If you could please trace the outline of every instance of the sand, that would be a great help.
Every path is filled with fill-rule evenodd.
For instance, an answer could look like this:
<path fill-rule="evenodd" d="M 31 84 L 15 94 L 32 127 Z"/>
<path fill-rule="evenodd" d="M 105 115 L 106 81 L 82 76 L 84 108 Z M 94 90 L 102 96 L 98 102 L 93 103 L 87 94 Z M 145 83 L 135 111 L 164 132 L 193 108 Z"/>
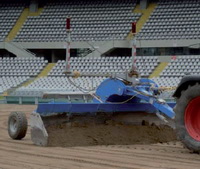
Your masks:
<path fill-rule="evenodd" d="M 18 141 L 10 139 L 7 133 L 7 119 L 10 111 L 23 111 L 27 113 L 27 117 L 29 118 L 29 113 L 35 109 L 35 106 L 4 105 L 0 105 L 0 136 L 1 134 L 0 143 L 0 168 L 3 169 L 50 169 L 48 168 L 57 169 L 78 169 L 76 168 L 92 169 L 153 169 L 157 168 L 162 169 L 199 169 L 200 163 L 200 155 L 195 154 L 191 154 L 189 150 L 185 149 L 181 143 L 177 141 L 150 143 L 146 143 L 141 144 L 141 142 L 128 145 L 100 145 L 86 146 L 64 147 L 40 147 L 33 145 L 33 144 L 30 138 L 30 130 L 28 130 L 27 136 L 22 140 Z"/>

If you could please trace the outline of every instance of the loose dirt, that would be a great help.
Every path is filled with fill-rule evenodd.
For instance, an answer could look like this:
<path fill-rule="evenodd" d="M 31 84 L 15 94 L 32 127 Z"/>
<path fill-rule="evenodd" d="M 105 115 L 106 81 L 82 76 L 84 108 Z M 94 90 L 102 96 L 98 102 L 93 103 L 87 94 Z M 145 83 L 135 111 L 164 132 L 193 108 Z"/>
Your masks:
<path fill-rule="evenodd" d="M 62 125 L 56 125 L 48 127 L 49 139 L 49 146 L 59 146 L 63 147 L 78 146 L 83 146 L 106 145 L 124 145 L 143 144 L 162 143 L 176 140 L 176 136 L 172 128 L 165 126 L 138 126 L 130 125 L 114 124 L 96 125 L 74 126 L 68 126 L 64 124 Z"/>
<path fill-rule="evenodd" d="M 35 106 L 4 105 L 0 105 L 0 169 L 70 169 L 133 169 L 195 169 L 199 169 L 200 163 L 200 156 L 196 154 L 191 154 L 189 150 L 185 149 L 181 143 L 177 141 L 172 141 L 165 143 L 158 143 L 150 144 L 139 142 L 141 143 L 130 145 L 102 145 L 86 146 L 64 147 L 41 147 L 33 145 L 33 144 L 30 138 L 30 130 L 28 130 L 27 136 L 22 140 L 17 141 L 10 139 L 7 133 L 7 119 L 10 111 L 25 111 L 29 119 L 29 113 L 35 109 Z M 150 132 L 147 128 L 147 133 Z"/>

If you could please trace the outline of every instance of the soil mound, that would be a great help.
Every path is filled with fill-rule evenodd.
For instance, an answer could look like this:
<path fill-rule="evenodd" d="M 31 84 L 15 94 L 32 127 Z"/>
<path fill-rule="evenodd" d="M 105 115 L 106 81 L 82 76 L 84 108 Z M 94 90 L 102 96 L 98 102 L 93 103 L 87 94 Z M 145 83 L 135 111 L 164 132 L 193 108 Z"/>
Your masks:
<path fill-rule="evenodd" d="M 174 131 L 171 127 L 163 125 L 159 126 L 153 125 L 140 125 L 142 126 L 135 125 L 113 124 L 86 125 L 69 125 L 63 124 L 61 125 L 55 125 L 47 127 L 47 131 L 49 135 L 49 146 L 69 147 L 76 146 L 82 146 L 105 145 L 121 145 L 144 144 L 161 143 L 176 140 L 176 136 Z"/>

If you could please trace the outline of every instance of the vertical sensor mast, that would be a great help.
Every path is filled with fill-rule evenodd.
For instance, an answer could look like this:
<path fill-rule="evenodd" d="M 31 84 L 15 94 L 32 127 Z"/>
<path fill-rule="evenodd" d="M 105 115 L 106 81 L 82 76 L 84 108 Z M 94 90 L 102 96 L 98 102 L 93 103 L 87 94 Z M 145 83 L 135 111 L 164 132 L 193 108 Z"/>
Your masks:
<path fill-rule="evenodd" d="M 70 71 L 70 41 L 71 43 L 70 34 L 71 32 L 70 25 L 71 27 L 70 22 L 71 18 L 69 16 L 66 20 L 66 28 L 68 40 L 67 40 L 66 55 L 66 61 L 65 70 L 68 74 Z"/>

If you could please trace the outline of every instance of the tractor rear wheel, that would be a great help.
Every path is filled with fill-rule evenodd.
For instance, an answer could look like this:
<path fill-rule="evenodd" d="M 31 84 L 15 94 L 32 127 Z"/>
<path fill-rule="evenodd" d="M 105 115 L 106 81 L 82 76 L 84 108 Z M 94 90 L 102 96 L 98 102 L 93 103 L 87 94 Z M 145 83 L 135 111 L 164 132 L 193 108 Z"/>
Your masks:
<path fill-rule="evenodd" d="M 8 133 L 11 138 L 17 140 L 19 140 L 25 137 L 27 130 L 27 119 L 25 113 L 21 112 L 11 112 L 11 113 L 8 119 Z"/>
<path fill-rule="evenodd" d="M 178 139 L 180 139 L 186 147 L 193 151 L 193 152 L 200 153 L 200 86 L 197 82 L 197 84 L 190 86 L 185 90 L 181 92 L 181 96 L 177 99 L 177 103 L 174 109 L 176 116 L 175 120 L 176 128 Z"/>

